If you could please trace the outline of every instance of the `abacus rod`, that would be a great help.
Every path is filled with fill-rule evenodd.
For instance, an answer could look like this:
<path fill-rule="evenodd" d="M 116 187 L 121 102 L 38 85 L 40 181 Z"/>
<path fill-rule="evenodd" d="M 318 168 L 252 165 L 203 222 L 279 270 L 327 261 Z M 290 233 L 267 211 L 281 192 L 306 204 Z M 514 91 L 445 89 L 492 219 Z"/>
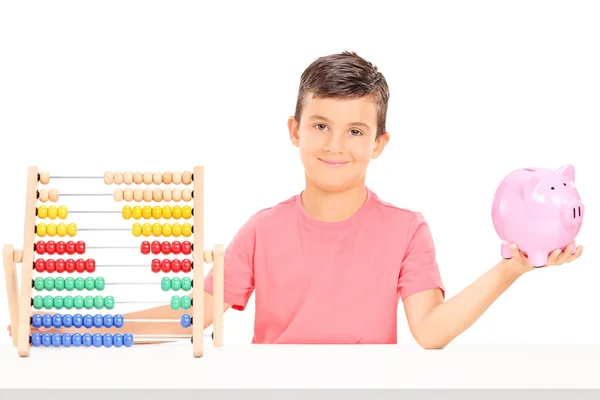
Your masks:
<path fill-rule="evenodd" d="M 78 231 L 131 231 L 131 228 L 78 228 Z"/>
<path fill-rule="evenodd" d="M 69 213 L 81 214 L 88 213 L 116 213 L 120 214 L 122 212 L 120 211 L 107 211 L 101 210 L 97 211 L 85 210 L 76 210 L 74 211 L 69 211 Z"/>
<path fill-rule="evenodd" d="M 60 196 L 114 196 L 114 193 L 61 193 Z"/>
<path fill-rule="evenodd" d="M 87 246 L 88 249 L 139 249 L 139 246 Z"/>
<path fill-rule="evenodd" d="M 179 319 L 138 319 L 132 318 L 134 319 L 125 319 L 123 320 L 125 323 L 130 322 L 151 323 L 155 322 L 166 323 L 179 323 L 182 321 Z"/>
<path fill-rule="evenodd" d="M 51 174 L 50 179 L 104 179 L 104 176 L 52 176 Z"/>

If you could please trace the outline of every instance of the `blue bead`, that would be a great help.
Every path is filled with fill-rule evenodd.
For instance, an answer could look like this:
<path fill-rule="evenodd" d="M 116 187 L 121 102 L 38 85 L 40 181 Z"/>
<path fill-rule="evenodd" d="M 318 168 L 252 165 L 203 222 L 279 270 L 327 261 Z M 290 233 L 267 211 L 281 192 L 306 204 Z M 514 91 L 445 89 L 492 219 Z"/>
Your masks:
<path fill-rule="evenodd" d="M 73 317 L 73 327 L 77 328 L 81 328 L 83 325 L 83 316 L 80 314 L 75 314 Z"/>
<path fill-rule="evenodd" d="M 181 325 L 183 328 L 187 328 L 191 326 L 191 317 L 189 314 L 185 314 L 181 316 Z"/>
<path fill-rule="evenodd" d="M 111 328 L 113 325 L 113 319 L 112 315 L 108 314 L 107 313 L 104 317 L 104 327 L 107 328 Z"/>
<path fill-rule="evenodd" d="M 46 332 L 47 333 L 42 334 L 42 345 L 45 347 L 50 347 L 52 344 L 52 336 L 51 334 Z"/>
<path fill-rule="evenodd" d="M 83 318 L 83 326 L 88 329 L 91 329 L 93 326 L 93 319 L 92 315 L 88 314 L 86 314 Z"/>
<path fill-rule="evenodd" d="M 53 319 L 52 315 L 48 314 L 45 314 L 43 317 L 43 321 L 42 323 L 43 327 L 47 328 L 48 329 L 52 327 L 53 325 Z"/>
<path fill-rule="evenodd" d="M 90 333 L 86 333 L 82 335 L 82 341 L 84 346 L 87 347 L 91 347 L 93 343 L 93 339 L 91 334 Z"/>
<path fill-rule="evenodd" d="M 72 336 L 71 340 L 74 347 L 79 347 L 82 345 L 83 341 L 82 335 L 79 333 L 74 333 Z"/>
<path fill-rule="evenodd" d="M 123 335 L 119 333 L 115 333 L 113 337 L 113 346 L 119 348 L 123 346 Z"/>
<path fill-rule="evenodd" d="M 62 336 L 60 333 L 56 333 L 52 335 L 52 345 L 55 347 L 60 347 L 62 344 Z"/>
<path fill-rule="evenodd" d="M 62 341 L 63 347 L 70 347 L 72 344 L 72 335 L 69 333 L 64 333 L 62 336 Z"/>
<path fill-rule="evenodd" d="M 65 314 L 62 319 L 63 327 L 67 328 L 71 328 L 73 325 L 73 317 L 69 314 Z"/>
<path fill-rule="evenodd" d="M 103 322 L 104 320 L 102 315 L 98 314 L 94 316 L 93 322 L 93 326 L 96 328 L 102 328 L 103 326 Z"/>
<path fill-rule="evenodd" d="M 116 328 L 122 328 L 124 324 L 124 319 L 123 315 L 119 314 L 116 314 L 113 319 L 113 323 Z"/>
<path fill-rule="evenodd" d="M 31 337 L 31 341 L 33 346 L 36 347 L 40 347 L 42 343 L 42 335 L 38 332 L 34 332 Z"/>
<path fill-rule="evenodd" d="M 134 343 L 133 336 L 131 333 L 127 333 L 123 335 L 124 343 L 125 347 L 132 347 Z"/>
<path fill-rule="evenodd" d="M 113 344 L 113 338 L 112 334 L 108 333 L 107 333 L 103 335 L 103 343 L 104 347 L 111 347 Z"/>
<path fill-rule="evenodd" d="M 55 314 L 53 317 L 53 327 L 58 329 L 62 327 L 63 323 L 63 319 L 61 315 L 59 314 Z"/>
<path fill-rule="evenodd" d="M 97 333 L 93 335 L 93 346 L 96 347 L 102 347 L 103 343 L 103 339 L 102 335 L 103 334 Z"/>
<path fill-rule="evenodd" d="M 43 323 L 43 319 L 41 315 L 39 314 L 35 314 L 32 318 L 32 325 L 34 328 L 38 328 L 42 327 Z"/>

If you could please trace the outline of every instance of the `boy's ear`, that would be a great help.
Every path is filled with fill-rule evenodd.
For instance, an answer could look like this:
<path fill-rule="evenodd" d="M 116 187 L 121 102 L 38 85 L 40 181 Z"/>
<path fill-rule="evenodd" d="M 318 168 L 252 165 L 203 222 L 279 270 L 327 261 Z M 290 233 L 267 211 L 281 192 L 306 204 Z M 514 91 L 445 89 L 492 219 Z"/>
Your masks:
<path fill-rule="evenodd" d="M 371 158 L 374 159 L 378 158 L 381 154 L 388 143 L 390 139 L 390 136 L 388 132 L 386 132 L 379 136 L 375 142 L 374 147 Z"/>
<path fill-rule="evenodd" d="M 299 126 L 294 116 L 292 116 L 288 118 L 288 128 L 291 142 L 295 147 L 299 147 Z"/>

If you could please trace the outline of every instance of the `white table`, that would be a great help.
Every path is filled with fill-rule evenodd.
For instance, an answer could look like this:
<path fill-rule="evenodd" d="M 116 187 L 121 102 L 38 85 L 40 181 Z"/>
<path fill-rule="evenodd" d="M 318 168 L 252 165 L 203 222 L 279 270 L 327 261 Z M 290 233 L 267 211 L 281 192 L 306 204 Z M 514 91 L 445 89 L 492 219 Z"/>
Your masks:
<path fill-rule="evenodd" d="M 215 349 L 209 341 L 205 346 L 205 357 L 192 358 L 190 344 L 180 343 L 159 345 L 139 345 L 132 348 L 56 348 L 32 348 L 30 358 L 20 358 L 13 347 L 8 345 L 0 346 L 0 389 L 15 388 L 71 388 L 92 389 L 96 388 L 207 389 L 252 388 L 286 389 L 291 388 L 383 388 L 406 389 L 475 388 L 600 388 L 600 346 L 496 346 L 452 345 L 443 350 L 424 350 L 416 346 L 360 345 L 338 346 L 314 345 L 227 345 Z M 570 394 L 568 398 L 579 398 Z"/>

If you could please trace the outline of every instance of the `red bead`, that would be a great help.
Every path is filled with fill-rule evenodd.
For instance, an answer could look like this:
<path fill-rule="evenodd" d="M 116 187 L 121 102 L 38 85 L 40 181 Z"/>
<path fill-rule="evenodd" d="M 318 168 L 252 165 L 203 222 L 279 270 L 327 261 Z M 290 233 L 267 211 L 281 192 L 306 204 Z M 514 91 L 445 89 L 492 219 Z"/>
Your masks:
<path fill-rule="evenodd" d="M 177 259 L 173 260 L 172 259 L 171 266 L 172 271 L 176 273 L 181 272 L 181 267 L 182 269 L 181 262 L 181 261 Z"/>
<path fill-rule="evenodd" d="M 182 272 L 186 273 L 191 271 L 192 263 L 189 259 L 185 259 L 181 261 L 181 266 Z"/>
<path fill-rule="evenodd" d="M 163 272 L 170 272 L 171 270 L 171 261 L 167 259 L 163 259 L 165 260 L 162 260 L 161 268 Z"/>
<path fill-rule="evenodd" d="M 182 247 L 181 242 L 177 241 L 173 241 L 171 244 L 171 252 L 174 254 L 180 254 L 182 250 Z"/>
<path fill-rule="evenodd" d="M 57 259 L 55 263 L 56 272 L 59 273 L 64 273 L 66 269 L 66 263 L 64 259 Z"/>
<path fill-rule="evenodd" d="M 37 272 L 44 272 L 46 268 L 45 265 L 45 260 L 43 259 L 37 259 L 35 262 L 35 268 Z"/>
<path fill-rule="evenodd" d="M 37 254 L 41 255 L 45 254 L 46 250 L 46 245 L 44 241 L 41 241 L 36 243 L 35 247 Z"/>
<path fill-rule="evenodd" d="M 56 253 L 60 255 L 62 255 L 64 254 L 66 250 L 66 246 L 65 242 L 61 241 L 60 241 L 56 243 Z"/>
<path fill-rule="evenodd" d="M 151 250 L 153 254 L 157 255 L 160 254 L 161 250 L 161 243 L 158 241 L 153 241 L 151 246 Z"/>
<path fill-rule="evenodd" d="M 71 255 L 75 254 L 76 250 L 76 245 L 74 241 L 68 241 L 66 244 L 66 253 L 70 255 Z"/>
<path fill-rule="evenodd" d="M 76 264 L 75 260 L 71 259 L 68 259 L 66 262 L 66 271 L 69 273 L 71 273 L 75 272 L 76 268 Z"/>
<path fill-rule="evenodd" d="M 148 241 L 143 241 L 140 247 L 141 253 L 146 255 L 149 254 L 151 249 L 150 244 Z"/>
<path fill-rule="evenodd" d="M 81 259 L 78 259 L 76 262 L 76 270 L 78 273 L 82 273 L 85 272 L 86 264 L 85 260 Z"/>
<path fill-rule="evenodd" d="M 46 244 L 46 253 L 50 255 L 51 255 L 55 254 L 56 250 L 56 245 L 54 241 L 48 241 Z"/>
<path fill-rule="evenodd" d="M 170 254 L 171 252 L 171 245 L 168 241 L 164 241 L 162 244 L 162 253 L 165 254 Z"/>
<path fill-rule="evenodd" d="M 52 273 L 56 271 L 56 265 L 55 260 L 51 259 L 47 259 L 49 260 L 46 260 L 46 272 Z"/>
<path fill-rule="evenodd" d="M 81 241 L 78 241 L 76 244 L 76 252 L 81 255 L 82 254 L 86 253 L 85 252 L 86 247 L 85 242 Z"/>
<path fill-rule="evenodd" d="M 87 259 L 86 262 L 86 268 L 85 266 L 86 271 L 90 273 L 95 272 L 95 267 L 96 267 L 94 259 Z"/>
<path fill-rule="evenodd" d="M 151 264 L 151 268 L 152 272 L 158 273 L 161 269 L 161 263 L 159 259 L 153 259 Z"/>
<path fill-rule="evenodd" d="M 187 241 L 184 241 L 182 244 L 182 253 L 186 255 L 189 255 L 191 252 L 191 242 Z"/>

